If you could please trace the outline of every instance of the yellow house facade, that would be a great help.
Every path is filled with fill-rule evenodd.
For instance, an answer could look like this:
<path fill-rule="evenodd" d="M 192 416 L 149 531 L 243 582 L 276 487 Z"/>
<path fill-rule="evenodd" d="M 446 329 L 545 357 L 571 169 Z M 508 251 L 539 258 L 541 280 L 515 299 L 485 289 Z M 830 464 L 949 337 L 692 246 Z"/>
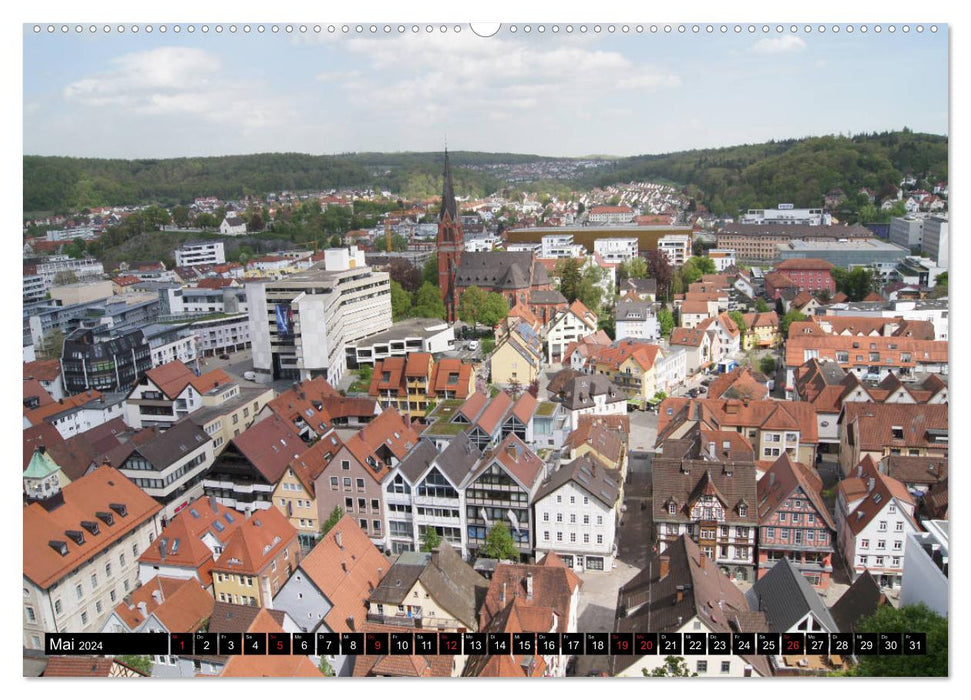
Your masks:
<path fill-rule="evenodd" d="M 525 385 L 530 383 L 539 377 L 541 366 L 542 357 L 540 353 L 533 350 L 528 344 L 522 342 L 514 332 L 496 348 L 490 359 L 490 367 L 492 382 L 498 384 L 510 384 L 517 383 Z"/>

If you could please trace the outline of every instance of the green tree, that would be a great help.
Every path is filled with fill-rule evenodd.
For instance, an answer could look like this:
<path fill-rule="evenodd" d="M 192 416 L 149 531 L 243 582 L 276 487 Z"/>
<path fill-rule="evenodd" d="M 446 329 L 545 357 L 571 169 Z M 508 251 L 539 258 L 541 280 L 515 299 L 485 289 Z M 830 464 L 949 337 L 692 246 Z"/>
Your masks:
<path fill-rule="evenodd" d="M 660 333 L 663 338 L 669 338 L 675 326 L 674 318 L 672 312 L 666 308 L 662 308 L 657 312 L 657 317 L 660 329 Z"/>
<path fill-rule="evenodd" d="M 509 314 L 509 305 L 504 295 L 496 292 L 491 292 L 486 295 L 479 314 L 479 320 L 485 325 L 491 327 L 497 326 Z"/>
<path fill-rule="evenodd" d="M 875 290 L 874 273 L 869 267 L 856 267 L 849 271 L 835 266 L 831 271 L 837 290 L 847 295 L 851 301 L 860 301 Z"/>
<path fill-rule="evenodd" d="M 577 298 L 588 308 L 599 316 L 601 313 L 601 303 L 604 291 L 600 284 L 602 282 L 604 271 L 599 267 L 595 265 L 589 265 L 582 271 L 581 280 L 576 290 Z"/>
<path fill-rule="evenodd" d="M 182 205 L 178 205 L 172 209 L 172 217 L 173 223 L 182 228 L 186 227 L 190 220 L 188 207 Z"/>
<path fill-rule="evenodd" d="M 152 661 L 150 657 L 145 655 L 124 655 L 115 657 L 116 660 L 148 676 L 151 676 L 152 666 Z"/>
<path fill-rule="evenodd" d="M 776 360 L 770 355 L 764 355 L 760 361 L 759 366 L 760 372 L 770 378 L 775 373 L 777 366 Z"/>
<path fill-rule="evenodd" d="M 420 550 L 423 552 L 431 552 L 442 543 L 442 539 L 433 526 L 425 526 L 421 535 L 421 543 Z"/>
<path fill-rule="evenodd" d="M 743 314 L 740 311 L 737 310 L 729 312 L 729 317 L 733 320 L 740 330 L 740 344 L 744 345 L 745 338 L 747 330 Z"/>
<path fill-rule="evenodd" d="M 480 556 L 488 558 L 513 560 L 518 562 L 519 556 L 519 551 L 515 544 L 511 533 L 509 529 L 503 521 L 499 520 L 492 526 L 487 535 L 484 543 L 479 552 Z"/>
<path fill-rule="evenodd" d="M 337 505 L 331 512 L 327 520 L 321 525 L 320 534 L 322 536 L 326 535 L 344 516 L 344 509 Z"/>
<path fill-rule="evenodd" d="M 439 288 L 425 281 L 419 289 L 415 296 L 411 314 L 414 317 L 440 319 L 445 317 L 445 306 L 440 296 Z"/>
<path fill-rule="evenodd" d="M 326 677 L 333 677 L 336 675 L 335 671 L 331 665 L 326 658 L 322 656 L 319 664 L 318 668 L 322 675 Z"/>
<path fill-rule="evenodd" d="M 787 337 L 790 325 L 794 322 L 806 320 L 806 316 L 797 310 L 793 309 L 784 314 L 780 322 L 780 331 L 783 337 Z"/>
<path fill-rule="evenodd" d="M 917 632 L 926 634 L 926 655 L 894 655 L 860 656 L 858 665 L 845 675 L 872 677 L 906 677 L 929 676 L 939 677 L 948 675 L 948 620 L 932 611 L 924 604 L 897 607 L 881 606 L 870 616 L 861 621 L 857 627 L 856 632 L 891 633 Z"/>
<path fill-rule="evenodd" d="M 647 262 L 643 257 L 637 256 L 626 262 L 620 264 L 617 270 L 618 280 L 618 284 L 621 284 L 628 279 L 646 278 L 648 270 L 647 267 Z"/>
<path fill-rule="evenodd" d="M 936 276 L 935 283 L 932 293 L 933 298 L 939 298 L 948 296 L 948 273 L 946 271 Z"/>
<path fill-rule="evenodd" d="M 393 320 L 398 321 L 408 317 L 411 311 L 412 305 L 412 299 L 411 294 L 404 290 L 400 284 L 395 281 L 390 281 L 391 293 L 391 303 Z"/>
<path fill-rule="evenodd" d="M 666 254 L 657 249 L 653 249 L 646 252 L 644 256 L 647 266 L 649 276 L 656 280 L 658 296 L 659 300 L 670 301 L 673 294 L 683 292 L 676 292 L 671 288 L 673 271 Z"/>
<path fill-rule="evenodd" d="M 479 286 L 473 285 L 464 290 L 460 297 L 459 303 L 458 314 L 459 319 L 464 322 L 471 325 L 475 328 L 479 320 L 486 302 L 487 295 Z"/>
<path fill-rule="evenodd" d="M 56 327 L 51 329 L 48 333 L 44 335 L 39 348 L 37 350 L 37 354 L 43 359 L 60 359 L 62 353 L 65 335 L 59 328 Z"/>
<path fill-rule="evenodd" d="M 439 283 L 438 274 L 438 261 L 436 255 L 431 255 L 425 263 L 422 269 L 422 281 L 429 283 L 437 287 Z"/>
<path fill-rule="evenodd" d="M 764 298 L 759 297 L 755 301 L 755 307 L 756 311 L 760 313 L 764 313 L 769 311 L 769 306 Z"/>
<path fill-rule="evenodd" d="M 560 291 L 570 304 L 578 298 L 583 277 L 579 263 L 576 259 L 570 258 L 564 260 L 557 264 L 557 269 L 555 273 L 559 278 L 560 282 Z"/>
<path fill-rule="evenodd" d="M 63 270 L 56 273 L 53 279 L 53 286 L 59 286 L 77 283 L 78 281 L 76 274 L 71 270 Z"/>
<path fill-rule="evenodd" d="M 649 672 L 646 668 L 642 670 L 643 675 L 649 677 L 695 677 L 699 674 L 695 672 L 690 672 L 684 658 L 683 657 L 667 656 L 663 665 L 655 668 Z"/>
<path fill-rule="evenodd" d="M 716 271 L 715 265 L 713 260 L 706 256 L 693 256 L 688 259 L 703 275 L 710 274 L 714 274 Z"/>
<path fill-rule="evenodd" d="M 222 220 L 217 220 L 213 214 L 205 212 L 201 212 L 195 217 L 194 222 L 195 227 L 205 230 L 210 230 L 219 228 Z"/>

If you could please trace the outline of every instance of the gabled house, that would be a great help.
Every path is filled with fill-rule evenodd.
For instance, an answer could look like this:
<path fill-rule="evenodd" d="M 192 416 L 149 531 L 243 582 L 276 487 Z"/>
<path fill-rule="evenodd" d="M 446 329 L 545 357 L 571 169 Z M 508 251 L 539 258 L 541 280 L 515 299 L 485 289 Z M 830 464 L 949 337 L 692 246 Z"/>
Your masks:
<path fill-rule="evenodd" d="M 623 476 L 619 470 L 609 468 L 591 453 L 586 453 L 561 466 L 544 480 L 535 495 L 533 513 L 536 530 L 536 554 L 555 551 L 567 567 L 575 570 L 611 571 L 615 554 L 615 534 L 621 500 Z"/>
<path fill-rule="evenodd" d="M 353 517 L 344 516 L 299 563 L 293 574 L 273 599 L 273 608 L 287 613 L 300 627 L 297 631 L 342 633 L 361 631 L 367 617 L 367 601 L 391 566 L 390 562 L 357 525 Z M 352 657 L 340 656 L 327 658 L 338 675 L 349 675 Z"/>
<path fill-rule="evenodd" d="M 883 588 L 894 588 L 900 585 L 908 533 L 920 532 L 920 527 L 914 516 L 915 500 L 902 483 L 879 472 L 875 461 L 868 454 L 838 487 L 836 503 L 836 525 L 841 553 L 854 578 L 868 570 Z"/>
<path fill-rule="evenodd" d="M 755 348 L 775 348 L 781 346 L 782 338 L 779 328 L 779 319 L 775 311 L 761 313 L 755 312 L 742 315 L 745 323 L 741 349 L 748 350 Z"/>
<path fill-rule="evenodd" d="M 798 568 L 787 558 L 782 558 L 769 569 L 745 594 L 751 610 L 765 613 L 769 630 L 780 634 L 817 632 L 836 633 L 840 631 L 827 608 L 817 592 Z"/>
<path fill-rule="evenodd" d="M 107 452 L 104 457 L 106 463 L 115 465 L 119 471 L 163 506 L 162 518 L 171 518 L 190 502 L 203 495 L 203 482 L 214 458 L 212 439 L 199 427 L 187 419 L 183 419 L 163 432 L 158 428 L 147 428 L 119 435 L 121 444 Z"/>
<path fill-rule="evenodd" d="M 327 467 L 343 444 L 333 431 L 322 438 L 290 463 L 277 484 L 272 496 L 272 502 L 289 520 L 298 533 L 298 538 L 303 552 L 308 551 L 317 540 L 321 524 L 316 499 L 316 480 Z"/>
<path fill-rule="evenodd" d="M 499 521 L 505 522 L 522 557 L 528 557 L 532 552 L 536 528 L 530 507 L 544 474 L 544 462 L 514 434 L 510 434 L 493 450 L 487 450 L 466 478 L 461 487 L 466 517 L 467 548 L 473 555 L 484 543 L 490 529 Z"/>
<path fill-rule="evenodd" d="M 155 538 L 151 544 L 138 558 L 138 580 L 143 585 L 157 577 L 196 580 L 208 590 L 212 589 L 212 566 L 222 554 L 229 537 L 246 520 L 244 515 L 219 503 L 214 497 L 196 499 L 164 525 L 161 537 Z"/>
<path fill-rule="evenodd" d="M 725 311 L 698 324 L 698 328 L 717 335 L 717 343 L 713 338 L 713 361 L 718 362 L 736 355 L 740 349 L 741 332 L 736 323 Z"/>
<path fill-rule="evenodd" d="M 547 360 L 549 364 L 564 361 L 566 349 L 572 344 L 589 335 L 596 332 L 598 328 L 598 316 L 576 299 L 567 309 L 558 313 L 552 320 L 547 328 L 545 337 L 547 350 Z"/>
<path fill-rule="evenodd" d="M 500 563 L 493 574 L 485 599 L 479 613 L 479 629 L 485 633 L 542 632 L 571 633 L 577 631 L 579 608 L 579 594 L 583 581 L 554 553 L 548 553 L 536 564 L 514 564 Z M 562 653 L 553 655 L 486 655 L 470 658 L 462 675 L 468 677 L 561 677 L 565 675 L 568 654 Z"/>
<path fill-rule="evenodd" d="M 946 458 L 948 451 L 948 404 L 921 405 L 913 404 L 881 404 L 854 402 L 844 404 L 839 420 L 841 431 L 839 458 L 844 474 L 848 474 L 867 455 L 876 462 L 888 455 L 920 456 Z"/>
<path fill-rule="evenodd" d="M 751 609 L 745 596 L 719 569 L 717 565 L 688 536 L 682 536 L 671 542 L 665 550 L 652 556 L 646 568 L 619 589 L 615 632 L 634 633 L 639 631 L 693 633 L 748 633 L 769 631 L 765 615 Z M 687 657 L 689 672 L 704 677 L 767 677 L 772 675 L 771 666 L 766 656 L 710 654 Z M 666 664 L 665 654 L 635 655 L 612 656 L 609 661 L 612 675 L 624 677 L 638 677 Z"/>
<path fill-rule="evenodd" d="M 767 575 L 780 560 L 790 561 L 796 569 L 811 585 L 824 590 L 828 588 L 833 570 L 832 558 L 836 534 L 835 525 L 822 497 L 822 481 L 813 469 L 793 460 L 786 453 L 778 458 L 757 483 L 759 528 L 758 551 L 758 579 Z"/>
<path fill-rule="evenodd" d="M 317 518 L 319 522 L 324 523 L 336 507 L 341 508 L 345 514 L 353 515 L 363 532 L 367 533 L 376 544 L 386 544 L 387 536 L 383 523 L 384 493 L 381 484 L 393 467 L 403 459 L 419 441 L 419 436 L 407 421 L 394 409 L 386 409 L 380 416 L 346 440 L 315 479 Z"/>
<path fill-rule="evenodd" d="M 368 677 L 417 678 L 427 677 L 444 678 L 460 676 L 465 664 L 466 656 L 415 653 L 411 655 L 396 655 L 392 653 L 378 654 L 365 654 L 349 657 L 353 666 L 350 675 L 357 678 Z M 388 635 L 394 633 L 401 633 L 402 629 L 399 625 L 388 625 L 366 621 L 360 631 L 366 635 L 370 633 Z"/>
<path fill-rule="evenodd" d="M 744 438 L 729 432 L 703 430 L 695 424 L 684 435 L 676 434 L 664 439 L 662 452 L 655 456 L 652 473 L 654 519 L 659 552 L 663 551 L 683 534 L 694 539 L 705 555 L 716 563 L 725 575 L 741 581 L 755 581 L 755 548 L 758 523 L 756 473 L 751 447 Z"/>
<path fill-rule="evenodd" d="M 686 375 L 692 375 L 713 363 L 712 343 L 712 337 L 701 328 L 693 328 L 679 327 L 673 329 L 670 341 L 670 346 L 684 348 L 686 360 Z"/>
<path fill-rule="evenodd" d="M 214 497 L 228 507 L 247 513 L 270 508 L 272 504 L 272 494 L 289 464 L 306 450 L 306 445 L 296 431 L 295 426 L 274 414 L 262 421 L 255 423 L 232 440 L 218 457 L 203 479 L 203 487 L 206 495 Z"/>
<path fill-rule="evenodd" d="M 270 607 L 273 598 L 287 580 L 298 564 L 300 552 L 296 531 L 285 517 L 276 509 L 271 508 L 254 513 L 237 527 L 227 539 L 222 555 L 214 563 L 211 570 L 214 598 L 218 601 L 262 607 Z"/>
<path fill-rule="evenodd" d="M 400 555 L 368 599 L 368 621 L 394 625 L 400 632 L 401 626 L 432 630 L 461 630 L 478 631 L 477 608 L 484 597 L 490 583 L 476 572 L 447 541 L 443 541 L 432 552 L 405 552 Z"/>
<path fill-rule="evenodd" d="M 664 354 L 659 346 L 642 341 L 627 339 L 616 342 L 610 346 L 597 348 L 587 360 L 588 367 L 592 368 L 591 374 L 605 377 L 621 388 L 629 400 L 642 406 L 658 392 L 657 366 L 659 358 L 663 360 Z"/>
<path fill-rule="evenodd" d="M 128 394 L 125 400 L 125 420 L 132 428 L 157 427 L 165 429 L 203 406 L 203 397 L 214 388 L 234 384 L 233 380 L 221 369 L 216 369 L 199 376 L 190 370 L 182 361 L 176 360 L 148 370 Z"/>
<path fill-rule="evenodd" d="M 736 399 L 744 401 L 764 400 L 769 398 L 769 391 L 766 377 L 747 366 L 739 366 L 729 372 L 718 375 L 709 386 L 707 394 L 709 399 Z"/>
<path fill-rule="evenodd" d="M 758 401 L 733 399 L 691 399 L 680 397 L 669 397 L 664 400 L 659 408 L 658 445 L 673 431 L 682 430 L 695 423 L 708 430 L 736 432 L 746 438 L 755 451 L 756 460 L 773 460 L 783 453 L 804 464 L 814 464 L 818 442 L 817 425 L 813 408 L 809 403 L 795 401 L 781 402 L 769 400 Z"/>
<path fill-rule="evenodd" d="M 606 416 L 627 414 L 627 396 L 621 388 L 602 375 L 579 375 L 565 382 L 560 391 L 550 397 L 551 401 L 561 404 L 569 417 L 570 430 L 574 430 L 578 427 L 580 417 L 586 415 Z"/>
<path fill-rule="evenodd" d="M 543 349 L 540 337 L 526 324 L 520 323 L 501 344 L 496 347 L 489 359 L 491 380 L 495 384 L 507 385 L 514 384 L 526 386 L 539 377 L 543 361 Z"/>
<path fill-rule="evenodd" d="M 616 331 L 615 335 L 617 340 L 630 339 L 639 339 L 652 341 L 660 339 L 660 328 L 657 318 L 656 309 L 654 303 L 639 300 L 635 294 L 629 293 L 617 302 L 614 313 Z"/>
<path fill-rule="evenodd" d="M 343 398 L 323 377 L 317 377 L 312 379 L 297 383 L 268 402 L 260 411 L 256 417 L 258 423 L 274 415 L 292 425 L 294 430 L 306 443 L 319 438 L 332 429 L 333 421 L 330 412 L 325 406 L 325 402 Z"/>
<path fill-rule="evenodd" d="M 830 608 L 830 613 L 841 632 L 848 633 L 856 632 L 857 622 L 869 617 L 877 611 L 881 605 L 891 605 L 886 595 L 882 592 L 881 588 L 869 571 L 864 570 L 851 584 Z"/>
<path fill-rule="evenodd" d="M 382 487 L 384 494 L 389 549 L 394 554 L 419 549 L 425 530 L 431 528 L 443 540 L 460 549 L 463 558 L 468 557 L 466 520 L 467 516 L 462 489 L 465 480 L 483 454 L 470 438 L 468 432 L 460 431 L 441 452 L 430 440 L 421 440 L 402 461 L 393 468 L 383 480 Z"/>

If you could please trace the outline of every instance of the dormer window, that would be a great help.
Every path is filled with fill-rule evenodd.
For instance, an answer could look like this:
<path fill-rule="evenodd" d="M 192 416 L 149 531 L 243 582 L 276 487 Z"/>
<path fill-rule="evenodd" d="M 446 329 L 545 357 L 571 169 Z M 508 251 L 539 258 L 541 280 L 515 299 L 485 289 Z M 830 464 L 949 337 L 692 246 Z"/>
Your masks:
<path fill-rule="evenodd" d="M 740 517 L 747 517 L 747 512 L 748 510 L 747 505 L 741 503 L 738 507 L 738 513 Z"/>
<path fill-rule="evenodd" d="M 66 541 L 56 540 L 52 540 L 47 544 L 53 549 L 57 552 L 62 556 L 66 556 L 68 553 L 68 547 Z"/>
<path fill-rule="evenodd" d="M 83 528 L 93 535 L 99 535 L 99 526 L 97 521 L 82 521 L 81 524 L 82 528 Z"/>
<path fill-rule="evenodd" d="M 109 526 L 113 525 L 114 519 L 113 513 L 104 511 L 96 512 L 96 517 L 107 525 Z"/>
<path fill-rule="evenodd" d="M 121 517 L 127 517 L 127 505 L 120 503 L 110 503 L 109 508 L 116 513 Z"/>
<path fill-rule="evenodd" d="M 677 507 L 675 502 L 671 500 L 668 504 L 668 514 L 673 515 L 677 514 L 676 513 Z"/>
<path fill-rule="evenodd" d="M 82 531 L 74 530 L 65 530 L 65 535 L 79 545 L 84 545 L 84 535 Z"/>
<path fill-rule="evenodd" d="M 893 439 L 903 439 L 904 437 L 903 426 L 892 426 L 891 431 Z"/>

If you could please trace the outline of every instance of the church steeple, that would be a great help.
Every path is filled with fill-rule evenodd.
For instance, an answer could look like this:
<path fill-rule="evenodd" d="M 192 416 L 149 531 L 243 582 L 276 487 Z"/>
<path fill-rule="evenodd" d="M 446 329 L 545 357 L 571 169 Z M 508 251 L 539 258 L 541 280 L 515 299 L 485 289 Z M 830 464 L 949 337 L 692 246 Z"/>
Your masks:
<path fill-rule="evenodd" d="M 456 273 L 461 263 L 461 257 L 464 250 L 464 234 L 456 203 L 448 154 L 446 146 L 443 179 L 443 192 L 438 224 L 437 245 L 438 277 L 440 293 L 446 309 L 446 320 L 451 323 L 456 322 L 459 299 L 458 289 L 456 285 Z"/>
<path fill-rule="evenodd" d="M 453 222 L 457 219 L 457 206 L 456 204 L 448 154 L 446 146 L 444 164 L 442 201 L 439 216 L 439 221 L 442 221 L 447 213 Z"/>

